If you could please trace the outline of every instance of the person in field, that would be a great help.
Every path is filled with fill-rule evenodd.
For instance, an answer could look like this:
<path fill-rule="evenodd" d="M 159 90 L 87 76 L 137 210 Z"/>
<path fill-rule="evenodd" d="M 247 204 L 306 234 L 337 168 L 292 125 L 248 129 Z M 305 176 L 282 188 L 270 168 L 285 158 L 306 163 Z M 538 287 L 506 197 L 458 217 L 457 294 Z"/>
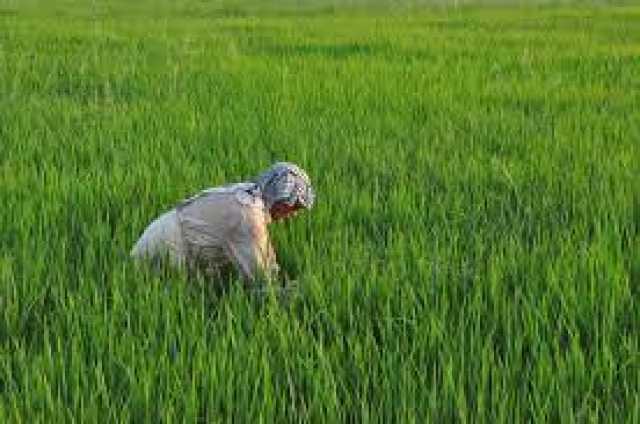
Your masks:
<path fill-rule="evenodd" d="M 251 181 L 207 189 L 180 203 L 176 207 L 157 218 L 148 226 L 131 251 L 132 258 L 157 262 L 165 258 L 172 266 L 185 267 L 190 271 L 202 272 L 207 277 L 218 278 L 235 269 L 248 282 L 263 278 L 271 281 L 278 276 L 279 268 L 267 228 L 271 222 L 291 217 L 301 210 L 312 208 L 316 196 L 307 173 L 294 164 L 280 161 Z"/>

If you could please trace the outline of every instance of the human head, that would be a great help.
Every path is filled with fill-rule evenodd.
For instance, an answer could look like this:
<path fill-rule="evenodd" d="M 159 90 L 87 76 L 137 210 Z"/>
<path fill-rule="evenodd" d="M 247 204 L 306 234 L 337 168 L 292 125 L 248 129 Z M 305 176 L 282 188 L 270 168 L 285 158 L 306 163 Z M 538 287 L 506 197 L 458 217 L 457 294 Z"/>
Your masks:
<path fill-rule="evenodd" d="M 311 185 L 310 180 L 306 172 L 294 164 L 286 162 L 278 162 L 273 165 L 267 170 L 256 178 L 254 181 L 260 190 L 264 201 L 271 214 L 273 219 L 280 219 L 291 216 L 301 209 L 311 209 L 315 200 L 315 193 Z"/>

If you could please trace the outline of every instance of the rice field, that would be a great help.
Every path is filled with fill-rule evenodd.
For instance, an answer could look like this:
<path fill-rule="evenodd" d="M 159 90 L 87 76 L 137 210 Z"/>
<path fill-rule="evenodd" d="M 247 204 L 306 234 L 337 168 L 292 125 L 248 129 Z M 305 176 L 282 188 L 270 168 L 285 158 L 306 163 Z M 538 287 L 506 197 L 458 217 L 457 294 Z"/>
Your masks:
<path fill-rule="evenodd" d="M 309 2 L 193 1 L 55 1 L 0 1 L 0 422 L 505 422 L 640 422 L 640 6 L 597 3 L 479 4 L 475 2 Z M 271 228 L 281 266 L 302 287 L 290 302 L 258 302 L 237 283 L 221 294 L 213 281 L 187 281 L 181 272 L 153 273 L 130 262 L 127 251 L 152 219 L 202 188 L 248 179 L 280 159 L 297 163 L 309 172 L 318 194 L 316 208 Z"/>

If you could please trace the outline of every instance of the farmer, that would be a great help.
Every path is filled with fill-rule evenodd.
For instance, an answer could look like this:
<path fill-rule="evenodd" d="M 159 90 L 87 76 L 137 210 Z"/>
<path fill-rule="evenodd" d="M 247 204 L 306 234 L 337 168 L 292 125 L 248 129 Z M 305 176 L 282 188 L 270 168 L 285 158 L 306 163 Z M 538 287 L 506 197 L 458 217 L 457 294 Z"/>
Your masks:
<path fill-rule="evenodd" d="M 291 163 L 279 162 L 251 181 L 204 190 L 195 196 L 180 203 L 173 209 L 163 214 L 149 225 L 131 251 L 131 257 L 156 261 L 165 258 L 173 265 L 179 267 L 185 266 L 189 271 L 198 271 L 209 277 L 221 277 L 230 269 L 235 268 L 248 283 L 260 278 L 275 279 L 279 270 L 267 229 L 270 222 L 291 217 L 301 209 L 309 209 L 313 206 L 315 195 L 308 176 L 302 169 Z"/>

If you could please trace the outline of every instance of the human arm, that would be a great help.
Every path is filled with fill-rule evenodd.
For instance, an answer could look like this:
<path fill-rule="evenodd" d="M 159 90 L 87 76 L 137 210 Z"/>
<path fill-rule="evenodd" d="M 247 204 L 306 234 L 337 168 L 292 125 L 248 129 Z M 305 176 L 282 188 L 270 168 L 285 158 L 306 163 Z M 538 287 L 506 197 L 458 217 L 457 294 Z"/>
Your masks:
<path fill-rule="evenodd" d="M 230 258 L 240 273 L 247 282 L 254 282 L 260 279 L 265 279 L 270 282 L 276 278 L 279 270 L 274 250 L 269 237 L 265 220 L 260 209 L 248 208 L 243 211 L 243 218 L 239 224 L 229 236 L 226 241 L 226 247 Z"/>

